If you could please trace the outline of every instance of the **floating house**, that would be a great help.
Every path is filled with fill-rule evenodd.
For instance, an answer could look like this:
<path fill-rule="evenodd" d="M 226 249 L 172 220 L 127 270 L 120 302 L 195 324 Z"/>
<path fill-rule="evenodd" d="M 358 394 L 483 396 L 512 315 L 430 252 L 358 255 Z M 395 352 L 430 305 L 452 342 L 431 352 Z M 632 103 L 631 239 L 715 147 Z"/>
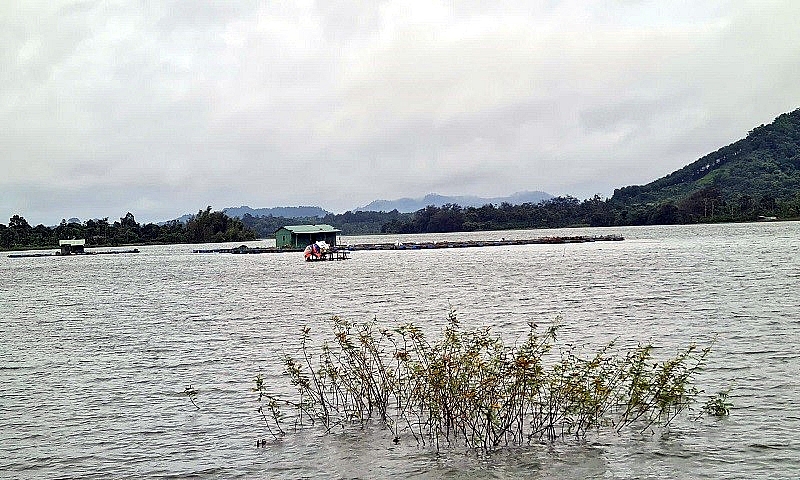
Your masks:
<path fill-rule="evenodd" d="M 59 245 L 61 249 L 60 253 L 61 255 L 80 254 L 84 254 L 86 239 L 81 239 L 77 240 L 73 239 L 74 240 L 60 240 Z"/>
<path fill-rule="evenodd" d="M 303 225 L 285 226 L 275 231 L 276 245 L 279 248 L 297 248 L 301 249 L 309 245 L 318 241 L 323 241 L 332 247 L 337 246 L 337 238 L 341 230 L 335 228 L 330 225 L 323 224 L 317 225 Z"/>

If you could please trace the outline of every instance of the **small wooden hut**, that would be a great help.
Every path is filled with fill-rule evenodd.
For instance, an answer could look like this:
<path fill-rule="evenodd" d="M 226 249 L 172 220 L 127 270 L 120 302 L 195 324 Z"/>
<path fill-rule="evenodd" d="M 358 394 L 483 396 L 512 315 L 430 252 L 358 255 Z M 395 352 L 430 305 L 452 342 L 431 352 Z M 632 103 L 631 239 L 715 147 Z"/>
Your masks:
<path fill-rule="evenodd" d="M 323 224 L 317 225 L 301 225 L 285 226 L 275 231 L 276 245 L 279 248 L 302 248 L 318 241 L 324 241 L 333 248 L 337 245 L 337 238 L 341 230 L 335 228 L 330 225 Z"/>
<path fill-rule="evenodd" d="M 86 252 L 84 251 L 86 240 L 82 239 L 77 240 L 74 239 L 70 240 L 60 240 L 59 245 L 61 249 L 60 254 L 63 255 L 78 254 L 82 254 Z"/>

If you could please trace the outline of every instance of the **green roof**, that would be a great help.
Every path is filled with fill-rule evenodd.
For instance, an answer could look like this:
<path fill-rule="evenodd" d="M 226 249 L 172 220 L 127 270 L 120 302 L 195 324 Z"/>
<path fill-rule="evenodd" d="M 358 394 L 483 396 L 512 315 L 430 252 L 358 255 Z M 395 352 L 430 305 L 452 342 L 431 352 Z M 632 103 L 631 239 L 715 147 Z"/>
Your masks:
<path fill-rule="evenodd" d="M 317 225 L 299 225 L 287 226 L 281 227 L 291 232 L 296 234 L 315 233 L 337 233 L 342 231 L 337 229 L 330 225 L 324 224 Z"/>

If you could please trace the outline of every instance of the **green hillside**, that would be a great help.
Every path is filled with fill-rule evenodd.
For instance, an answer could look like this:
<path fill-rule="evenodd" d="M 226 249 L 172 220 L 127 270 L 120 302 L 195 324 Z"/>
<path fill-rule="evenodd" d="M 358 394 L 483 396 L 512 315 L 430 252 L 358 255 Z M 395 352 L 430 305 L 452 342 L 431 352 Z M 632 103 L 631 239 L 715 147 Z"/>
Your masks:
<path fill-rule="evenodd" d="M 770 125 L 762 125 L 752 130 L 745 138 L 707 155 L 679 170 L 646 185 L 622 187 L 614 192 L 612 201 L 624 205 L 672 203 L 684 210 L 692 210 L 693 204 L 702 203 L 707 217 L 709 206 L 725 205 L 726 213 L 737 214 L 749 209 L 763 213 L 776 210 L 779 205 L 797 201 L 800 193 L 800 108 L 792 112 L 780 115 Z"/>

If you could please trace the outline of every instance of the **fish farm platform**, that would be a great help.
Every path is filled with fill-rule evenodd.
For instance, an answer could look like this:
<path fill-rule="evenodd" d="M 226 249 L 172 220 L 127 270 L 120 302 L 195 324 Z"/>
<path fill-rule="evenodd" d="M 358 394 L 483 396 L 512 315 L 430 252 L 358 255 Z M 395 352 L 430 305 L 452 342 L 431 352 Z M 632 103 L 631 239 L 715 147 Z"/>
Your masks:
<path fill-rule="evenodd" d="M 415 242 L 393 243 L 357 244 L 348 246 L 349 250 L 353 251 L 366 250 L 416 250 L 427 249 L 460 248 L 521 245 L 548 244 L 586 243 L 604 241 L 623 241 L 624 237 L 616 235 L 608 235 L 606 236 L 583 236 L 561 237 L 543 237 L 532 239 L 502 240 L 479 240 L 457 241 Z"/>
<path fill-rule="evenodd" d="M 331 250 L 329 254 L 339 254 L 340 258 L 330 258 L 333 259 L 346 259 L 347 255 L 341 252 L 384 250 L 414 250 L 454 248 L 489 247 L 542 244 L 556 244 L 583 243 L 607 241 L 623 241 L 624 237 L 617 235 L 606 235 L 603 236 L 542 237 L 533 239 L 502 240 L 478 240 L 456 241 L 376 243 L 367 243 L 338 246 Z M 220 253 L 245 254 L 302 252 L 302 249 L 269 247 L 248 247 L 244 245 L 235 248 L 194 249 L 192 253 Z"/>
<path fill-rule="evenodd" d="M 93 251 L 75 252 L 67 254 L 63 254 L 59 251 L 52 253 L 23 253 L 9 254 L 7 258 L 23 258 L 46 257 L 56 257 L 79 256 L 108 255 L 136 253 L 140 253 L 139 249 L 133 248 L 135 249 L 123 250 L 99 251 Z"/>

